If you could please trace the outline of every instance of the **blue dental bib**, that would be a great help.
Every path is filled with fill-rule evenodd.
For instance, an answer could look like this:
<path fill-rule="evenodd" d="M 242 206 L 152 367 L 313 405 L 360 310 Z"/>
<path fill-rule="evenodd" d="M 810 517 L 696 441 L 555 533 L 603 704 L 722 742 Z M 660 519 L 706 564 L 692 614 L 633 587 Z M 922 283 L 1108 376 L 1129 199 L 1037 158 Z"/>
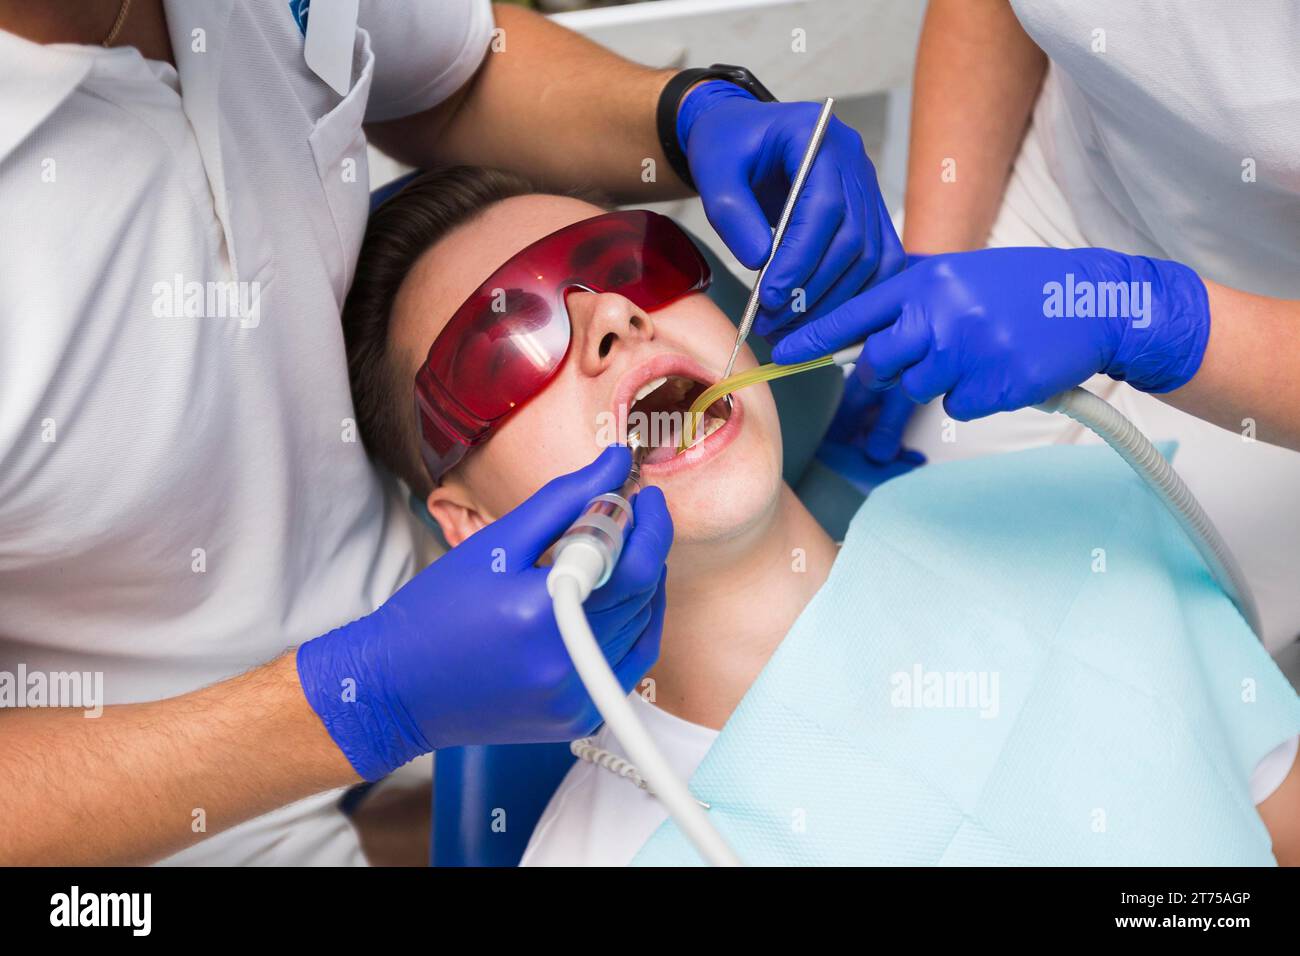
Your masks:
<path fill-rule="evenodd" d="M 1216 583 L 1172 517 L 1110 448 L 1049 447 L 922 469 L 876 489 L 856 516 L 832 572 L 737 708 L 690 782 L 717 827 L 747 863 L 777 865 L 1273 865 L 1269 837 L 1248 794 L 1248 777 L 1262 756 L 1300 730 L 1300 699 Z M 697 855 L 670 820 L 640 850 L 636 865 L 699 864 Z"/>

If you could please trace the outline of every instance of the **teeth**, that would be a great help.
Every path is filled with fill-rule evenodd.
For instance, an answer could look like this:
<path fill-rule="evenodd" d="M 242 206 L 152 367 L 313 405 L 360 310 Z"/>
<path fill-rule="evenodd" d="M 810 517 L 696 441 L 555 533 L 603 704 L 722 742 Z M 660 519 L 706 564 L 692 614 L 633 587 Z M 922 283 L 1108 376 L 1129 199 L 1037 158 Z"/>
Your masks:
<path fill-rule="evenodd" d="M 667 382 L 667 377 L 660 377 L 647 383 L 638 390 L 634 397 L 634 401 L 640 401 L 652 392 Z"/>
<path fill-rule="evenodd" d="M 725 419 L 709 416 L 703 420 L 688 448 L 692 448 L 698 445 L 708 437 L 721 428 L 726 423 Z"/>

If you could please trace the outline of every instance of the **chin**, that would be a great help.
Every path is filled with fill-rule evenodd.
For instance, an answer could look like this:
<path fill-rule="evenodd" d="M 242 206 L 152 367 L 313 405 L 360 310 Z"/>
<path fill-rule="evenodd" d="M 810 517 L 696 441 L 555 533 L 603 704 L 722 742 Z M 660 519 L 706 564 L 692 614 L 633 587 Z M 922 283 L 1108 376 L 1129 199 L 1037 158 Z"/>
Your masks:
<path fill-rule="evenodd" d="M 654 474 L 655 469 L 645 469 L 645 480 L 663 490 L 674 526 L 674 543 L 700 543 L 741 537 L 764 525 L 775 514 L 782 488 L 780 448 L 765 442 L 756 431 L 753 436 L 743 435 L 709 457 L 667 474 Z"/>

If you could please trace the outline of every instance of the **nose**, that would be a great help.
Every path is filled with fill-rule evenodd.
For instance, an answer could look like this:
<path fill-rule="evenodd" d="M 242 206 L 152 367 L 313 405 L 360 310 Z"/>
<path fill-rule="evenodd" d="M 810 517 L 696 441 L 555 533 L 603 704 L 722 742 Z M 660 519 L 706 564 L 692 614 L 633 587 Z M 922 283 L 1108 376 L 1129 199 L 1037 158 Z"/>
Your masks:
<path fill-rule="evenodd" d="M 613 293 L 596 293 L 579 290 L 569 293 L 566 299 L 574 337 L 570 354 L 578 359 L 582 373 L 592 376 L 599 375 L 617 359 L 619 351 L 654 338 L 654 327 L 649 315 L 624 296 Z"/>

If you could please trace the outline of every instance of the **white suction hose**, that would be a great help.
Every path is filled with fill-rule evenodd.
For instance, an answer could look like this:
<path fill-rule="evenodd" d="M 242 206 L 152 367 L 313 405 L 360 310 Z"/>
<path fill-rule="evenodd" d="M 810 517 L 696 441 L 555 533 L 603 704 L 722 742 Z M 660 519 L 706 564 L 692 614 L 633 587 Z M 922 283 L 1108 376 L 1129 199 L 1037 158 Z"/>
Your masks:
<path fill-rule="evenodd" d="M 557 625 L 579 676 L 599 711 L 656 798 L 661 801 L 676 824 L 709 864 L 717 866 L 741 866 L 741 862 L 709 820 L 705 811 L 670 766 L 632 709 L 625 693 L 608 663 L 587 621 L 583 603 L 603 571 L 603 556 L 584 546 L 575 545 L 560 552 L 548 576 L 547 585 L 552 595 Z"/>
<path fill-rule="evenodd" d="M 1218 530 L 1172 466 L 1134 424 L 1106 401 L 1081 387 L 1073 387 L 1033 407 L 1047 413 L 1059 412 L 1087 427 L 1101 438 L 1124 459 L 1174 515 L 1202 557 L 1217 582 L 1241 613 L 1256 636 L 1263 640 L 1263 632 L 1252 592 L 1237 562 Z M 861 353 L 861 342 L 832 353 L 835 364 L 847 368 L 854 365 Z"/>
<path fill-rule="evenodd" d="M 1239 610 L 1254 633 L 1262 640 L 1263 634 L 1252 592 L 1234 557 L 1216 527 L 1174 469 L 1149 440 L 1121 413 L 1107 402 L 1081 387 L 1075 387 L 1056 395 L 1035 407 L 1047 413 L 1059 412 L 1084 425 L 1097 434 L 1127 462 L 1175 516 L 1201 555 L 1215 579 Z"/>

